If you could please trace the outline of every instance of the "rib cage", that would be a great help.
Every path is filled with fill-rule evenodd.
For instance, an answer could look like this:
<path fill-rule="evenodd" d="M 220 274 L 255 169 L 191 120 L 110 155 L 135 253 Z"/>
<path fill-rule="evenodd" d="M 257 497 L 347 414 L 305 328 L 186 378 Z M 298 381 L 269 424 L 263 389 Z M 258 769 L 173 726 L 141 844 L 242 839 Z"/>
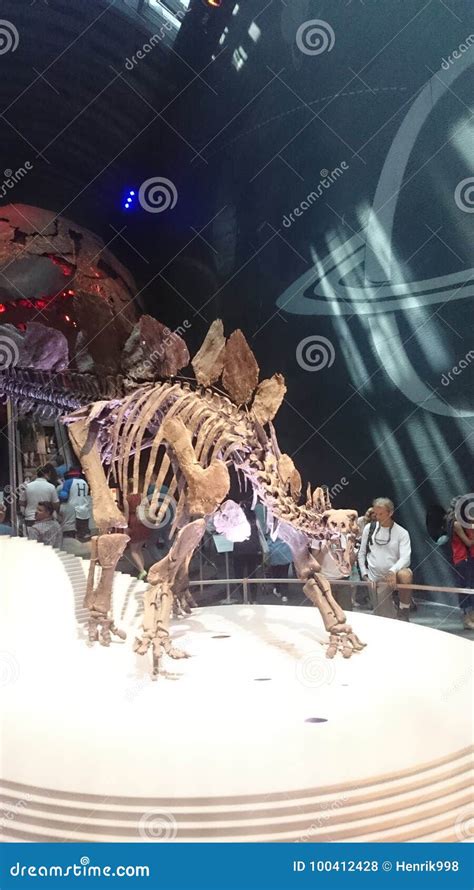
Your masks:
<path fill-rule="evenodd" d="M 150 511 L 159 526 L 169 503 L 161 498 L 161 487 L 166 483 L 169 497 L 178 502 L 172 533 L 180 526 L 185 511 L 185 480 L 163 436 L 163 421 L 170 418 L 180 419 L 190 432 L 197 459 L 203 468 L 207 467 L 217 458 L 223 459 L 255 477 L 255 470 L 259 467 L 263 470 L 265 457 L 255 429 L 255 425 L 248 414 L 231 403 L 229 399 L 212 390 L 193 387 L 187 382 L 177 381 L 142 385 L 122 399 L 99 401 L 81 408 L 64 419 L 69 423 L 86 416 L 96 429 L 98 446 L 103 463 L 120 490 L 123 509 L 128 519 L 127 495 L 138 492 L 145 500 L 150 484 L 154 484 L 155 488 L 150 504 Z M 246 466 L 245 460 L 252 453 L 255 467 Z M 143 456 L 147 451 L 145 467 L 143 467 Z"/>

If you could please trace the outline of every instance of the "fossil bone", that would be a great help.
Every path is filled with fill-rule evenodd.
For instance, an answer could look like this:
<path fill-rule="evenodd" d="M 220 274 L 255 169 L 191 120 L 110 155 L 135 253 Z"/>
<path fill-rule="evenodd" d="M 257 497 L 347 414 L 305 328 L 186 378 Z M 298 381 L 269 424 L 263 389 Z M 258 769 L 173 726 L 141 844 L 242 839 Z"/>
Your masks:
<path fill-rule="evenodd" d="M 175 377 L 176 369 L 188 357 L 182 342 L 167 338 L 164 353 L 171 378 L 141 384 L 125 376 L 107 378 L 64 372 L 57 375 L 12 367 L 0 373 L 0 397 L 12 399 L 22 410 L 46 406 L 67 424 L 71 442 L 88 480 L 99 537 L 94 543 L 86 601 L 90 614 L 89 634 L 91 642 L 98 639 L 107 646 L 112 632 L 120 635 L 111 618 L 112 573 L 127 542 L 128 495 L 138 493 L 148 502 L 149 514 L 159 526 L 168 510 L 174 513 L 169 554 L 150 569 L 143 632 L 134 649 L 141 655 L 152 648 L 154 677 L 158 672 L 161 656 L 184 657 L 170 642 L 169 622 L 172 611 L 189 611 L 193 601 L 188 589 L 189 562 L 203 535 L 206 523 L 226 501 L 230 485 L 229 468 L 252 490 L 254 503 L 258 500 L 266 507 L 269 530 L 283 539 L 291 549 L 297 576 L 303 583 L 305 593 L 319 610 L 329 637 L 327 655 L 348 657 L 363 647 L 349 625 L 311 551 L 314 541 L 327 545 L 344 575 L 350 572 L 357 529 L 354 510 L 333 510 L 326 489 L 308 487 L 306 504 L 300 505 L 301 478 L 290 457 L 280 450 L 271 420 L 285 392 L 284 380 L 279 374 L 259 386 L 251 410 L 246 408 L 258 383 L 258 365 L 241 332 L 236 332 L 226 341 L 222 382 L 231 398 L 202 385 L 213 380 L 220 366 L 223 338 L 221 322 L 214 322 L 195 363 L 197 384 Z M 166 328 L 146 321 L 137 330 L 150 332 L 142 339 L 139 366 L 147 362 L 146 344 L 155 349 Z M 112 477 L 119 488 L 119 504 L 115 501 L 109 482 Z M 96 566 L 102 567 L 98 587 L 94 587 Z M 123 371 L 131 361 L 129 349 L 127 361 L 118 356 Z M 167 498 L 161 493 L 164 485 L 168 487 Z"/>

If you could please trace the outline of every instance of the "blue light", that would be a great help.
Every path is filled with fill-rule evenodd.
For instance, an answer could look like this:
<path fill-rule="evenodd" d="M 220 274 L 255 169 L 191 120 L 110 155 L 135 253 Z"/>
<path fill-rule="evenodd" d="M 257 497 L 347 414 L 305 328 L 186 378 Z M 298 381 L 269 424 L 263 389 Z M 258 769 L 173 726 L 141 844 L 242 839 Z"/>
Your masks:
<path fill-rule="evenodd" d="M 130 189 L 126 197 L 124 197 L 122 205 L 123 209 L 130 209 L 133 205 L 136 198 L 136 190 Z"/>

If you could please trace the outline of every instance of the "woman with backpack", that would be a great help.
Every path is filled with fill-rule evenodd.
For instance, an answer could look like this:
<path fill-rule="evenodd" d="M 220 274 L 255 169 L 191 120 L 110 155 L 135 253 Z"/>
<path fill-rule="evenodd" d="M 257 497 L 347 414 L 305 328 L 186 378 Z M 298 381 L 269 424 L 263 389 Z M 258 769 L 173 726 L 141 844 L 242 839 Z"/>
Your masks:
<path fill-rule="evenodd" d="M 456 507 L 459 502 L 464 500 L 465 496 L 454 499 L 451 505 L 452 508 L 447 518 L 447 530 L 451 551 L 451 558 L 457 574 L 459 587 L 474 589 L 474 525 L 467 525 L 458 520 Z M 464 594 L 459 594 L 459 604 L 463 614 L 463 622 L 465 630 L 474 630 L 474 595 Z"/>

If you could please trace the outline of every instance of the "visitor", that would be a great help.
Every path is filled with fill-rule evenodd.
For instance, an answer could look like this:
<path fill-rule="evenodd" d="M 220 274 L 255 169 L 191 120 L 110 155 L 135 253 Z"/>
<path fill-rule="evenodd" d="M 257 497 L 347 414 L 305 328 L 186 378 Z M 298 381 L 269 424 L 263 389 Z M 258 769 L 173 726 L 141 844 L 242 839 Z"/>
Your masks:
<path fill-rule="evenodd" d="M 38 502 L 35 515 L 35 519 L 32 526 L 28 528 L 28 538 L 43 544 L 49 545 L 56 548 L 60 548 L 62 544 L 62 533 L 60 524 L 54 517 L 54 506 L 50 501 Z"/>
<path fill-rule="evenodd" d="M 59 504 L 58 495 L 55 486 L 45 477 L 45 468 L 40 468 L 37 472 L 37 478 L 22 487 L 22 492 L 20 496 L 20 505 L 24 510 L 25 525 L 30 528 L 35 520 L 36 511 L 40 502 L 47 502 L 53 504 L 53 510 L 59 510 Z"/>
<path fill-rule="evenodd" d="M 376 498 L 373 503 L 374 521 L 364 527 L 358 557 L 359 570 L 362 580 L 386 584 L 389 593 L 393 592 L 399 584 L 411 584 L 413 576 L 410 566 L 411 554 L 411 546 L 409 532 L 393 521 L 394 505 L 389 498 Z M 408 622 L 411 602 L 411 590 L 400 590 L 397 618 Z"/>
<path fill-rule="evenodd" d="M 267 563 L 270 576 L 281 579 L 288 579 L 289 568 L 292 563 L 292 553 L 288 545 L 279 538 L 272 540 L 269 535 L 266 540 L 268 550 Z M 272 591 L 273 595 L 281 600 L 282 603 L 288 603 L 288 597 L 281 594 L 280 585 L 274 585 Z"/>
<path fill-rule="evenodd" d="M 13 533 L 12 528 L 10 524 L 6 522 L 7 509 L 4 503 L 0 503 L 0 535 L 12 535 Z"/>
<path fill-rule="evenodd" d="M 59 517 L 62 527 L 64 538 L 74 538 L 78 537 L 83 540 L 89 537 L 89 522 L 91 514 L 91 502 L 88 484 L 80 469 L 75 466 L 66 471 L 63 484 L 58 493 L 59 500 L 61 504 Z"/>
<path fill-rule="evenodd" d="M 234 578 L 250 578 L 255 576 L 257 568 L 261 561 L 261 553 L 260 542 L 255 513 L 248 504 L 240 502 L 239 506 L 241 507 L 250 526 L 251 532 L 249 537 L 243 541 L 238 541 L 234 543 L 233 557 Z M 253 605 L 257 600 L 257 594 L 256 589 L 257 585 L 251 584 L 249 587 L 249 602 Z"/>
<path fill-rule="evenodd" d="M 42 468 L 43 475 L 45 479 L 50 482 L 56 489 L 60 483 L 60 479 L 55 466 L 51 463 L 46 463 Z"/>
<path fill-rule="evenodd" d="M 451 510 L 447 518 L 447 528 L 451 551 L 451 559 L 457 574 L 457 586 L 474 590 L 474 523 L 470 525 L 461 524 L 456 517 L 456 506 L 459 501 L 464 501 L 466 496 L 454 499 L 451 504 Z M 463 616 L 463 622 L 465 630 L 474 630 L 474 595 L 466 594 L 459 594 L 459 603 Z"/>
<path fill-rule="evenodd" d="M 150 541 L 152 532 L 154 528 L 150 519 L 150 526 L 146 518 L 145 509 L 149 505 L 146 499 L 144 504 L 142 495 L 134 493 L 127 496 L 128 512 L 129 512 L 128 525 L 126 532 L 130 538 L 128 547 L 131 559 L 138 572 L 138 580 L 146 580 L 147 576 L 147 572 L 145 568 L 144 551 L 145 545 Z"/>

